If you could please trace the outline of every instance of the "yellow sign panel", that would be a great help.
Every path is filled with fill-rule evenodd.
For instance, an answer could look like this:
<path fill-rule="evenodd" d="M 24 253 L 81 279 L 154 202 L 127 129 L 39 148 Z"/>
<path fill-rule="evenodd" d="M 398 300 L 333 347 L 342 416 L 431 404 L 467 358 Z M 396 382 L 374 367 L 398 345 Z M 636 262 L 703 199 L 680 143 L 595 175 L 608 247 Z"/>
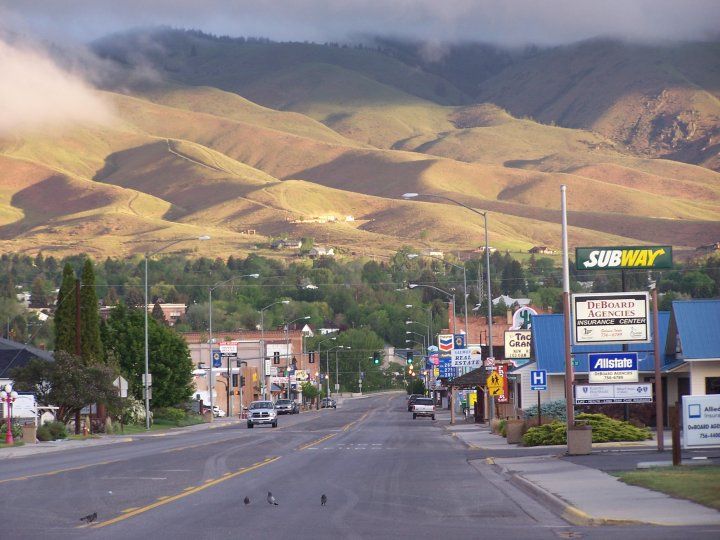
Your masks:
<path fill-rule="evenodd" d="M 491 396 L 498 396 L 503 395 L 504 391 L 504 377 L 503 377 L 497 373 L 493 373 L 487 377 L 486 383 L 488 391 Z"/>
<path fill-rule="evenodd" d="M 474 409 L 475 404 L 477 400 L 477 394 L 474 390 L 468 394 L 468 406 L 470 409 Z"/>

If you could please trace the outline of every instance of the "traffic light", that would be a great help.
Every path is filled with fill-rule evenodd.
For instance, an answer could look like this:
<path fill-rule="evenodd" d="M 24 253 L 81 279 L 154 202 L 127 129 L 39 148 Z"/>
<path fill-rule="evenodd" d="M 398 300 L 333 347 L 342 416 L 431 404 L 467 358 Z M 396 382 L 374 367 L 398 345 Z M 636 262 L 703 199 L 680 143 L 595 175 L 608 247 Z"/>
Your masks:
<path fill-rule="evenodd" d="M 245 386 L 246 378 L 245 376 L 241 376 L 240 379 L 240 386 L 243 387 Z"/>
<path fill-rule="evenodd" d="M 308 354 L 308 360 L 310 364 L 315 363 L 315 353 L 314 351 L 310 351 Z"/>
<path fill-rule="evenodd" d="M 375 365 L 379 365 L 381 362 L 380 357 L 380 353 L 377 351 L 376 350 L 373 354 L 373 364 Z"/>
<path fill-rule="evenodd" d="M 279 365 L 280 363 L 280 352 L 278 351 L 274 351 L 273 354 L 273 364 Z"/>
<path fill-rule="evenodd" d="M 408 365 L 412 365 L 413 364 L 413 360 L 414 354 L 412 350 L 408 350 L 407 353 L 407 363 Z"/>

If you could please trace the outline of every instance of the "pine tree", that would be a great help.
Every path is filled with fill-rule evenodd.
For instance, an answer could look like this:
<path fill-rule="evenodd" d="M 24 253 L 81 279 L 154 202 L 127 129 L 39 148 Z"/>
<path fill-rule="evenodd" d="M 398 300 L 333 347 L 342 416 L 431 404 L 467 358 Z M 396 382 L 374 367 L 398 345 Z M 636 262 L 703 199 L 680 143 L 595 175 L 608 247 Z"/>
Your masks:
<path fill-rule="evenodd" d="M 57 304 L 54 318 L 55 338 L 55 351 L 64 351 L 71 354 L 75 354 L 75 341 L 76 331 L 75 316 L 76 306 L 75 283 L 76 277 L 73 269 L 68 262 L 63 269 L 63 276 L 61 285 L 57 299 Z"/>
<path fill-rule="evenodd" d="M 86 364 L 92 364 L 100 362 L 103 356 L 102 342 L 100 336 L 100 326 L 99 307 L 95 284 L 95 278 L 93 266 L 90 259 L 86 259 L 83 267 L 82 276 L 82 284 L 80 296 L 81 308 L 81 356 Z"/>
<path fill-rule="evenodd" d="M 159 300 L 154 303 L 151 314 L 152 318 L 156 320 L 159 324 L 167 325 L 167 321 L 166 319 Z"/>
<path fill-rule="evenodd" d="M 42 308 L 47 307 L 48 303 L 47 287 L 47 283 L 41 274 L 35 278 L 31 286 L 31 307 L 36 308 Z"/>

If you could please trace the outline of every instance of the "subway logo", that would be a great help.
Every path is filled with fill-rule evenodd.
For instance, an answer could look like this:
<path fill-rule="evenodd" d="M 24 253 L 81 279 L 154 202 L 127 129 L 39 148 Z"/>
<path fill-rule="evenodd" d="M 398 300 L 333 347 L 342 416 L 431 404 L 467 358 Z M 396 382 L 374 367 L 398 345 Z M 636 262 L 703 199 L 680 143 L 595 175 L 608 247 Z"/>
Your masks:
<path fill-rule="evenodd" d="M 603 269 L 647 269 L 672 268 L 672 246 L 614 246 L 612 247 L 582 247 L 576 248 L 576 268 L 580 270 Z"/>

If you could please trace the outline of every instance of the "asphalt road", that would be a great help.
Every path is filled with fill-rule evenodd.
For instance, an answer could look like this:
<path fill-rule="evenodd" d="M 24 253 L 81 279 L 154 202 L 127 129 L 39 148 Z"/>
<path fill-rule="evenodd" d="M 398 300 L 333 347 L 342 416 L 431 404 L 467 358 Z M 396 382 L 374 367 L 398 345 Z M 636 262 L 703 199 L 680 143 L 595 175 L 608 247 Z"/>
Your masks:
<path fill-rule="evenodd" d="M 484 538 L 492 539 L 623 538 L 684 538 L 686 532 L 696 538 L 714 538 L 717 532 L 649 527 L 603 527 L 583 528 L 570 526 L 509 483 L 485 460 L 473 460 L 473 453 L 429 418 L 413 420 L 400 394 L 345 401 L 341 408 L 280 417 L 280 428 L 259 427 L 249 431 L 244 425 L 141 438 L 132 442 L 0 461 L 0 487 L 4 496 L 0 507 L 0 538 L 164 539 L 267 538 Z M 97 521 L 89 526 L 81 523 L 78 518 L 97 511 Z M 271 490 L 280 504 L 272 507 L 264 500 Z M 327 507 L 319 505 L 322 493 L 328 495 Z M 242 504 L 247 495 L 250 505 Z"/>

